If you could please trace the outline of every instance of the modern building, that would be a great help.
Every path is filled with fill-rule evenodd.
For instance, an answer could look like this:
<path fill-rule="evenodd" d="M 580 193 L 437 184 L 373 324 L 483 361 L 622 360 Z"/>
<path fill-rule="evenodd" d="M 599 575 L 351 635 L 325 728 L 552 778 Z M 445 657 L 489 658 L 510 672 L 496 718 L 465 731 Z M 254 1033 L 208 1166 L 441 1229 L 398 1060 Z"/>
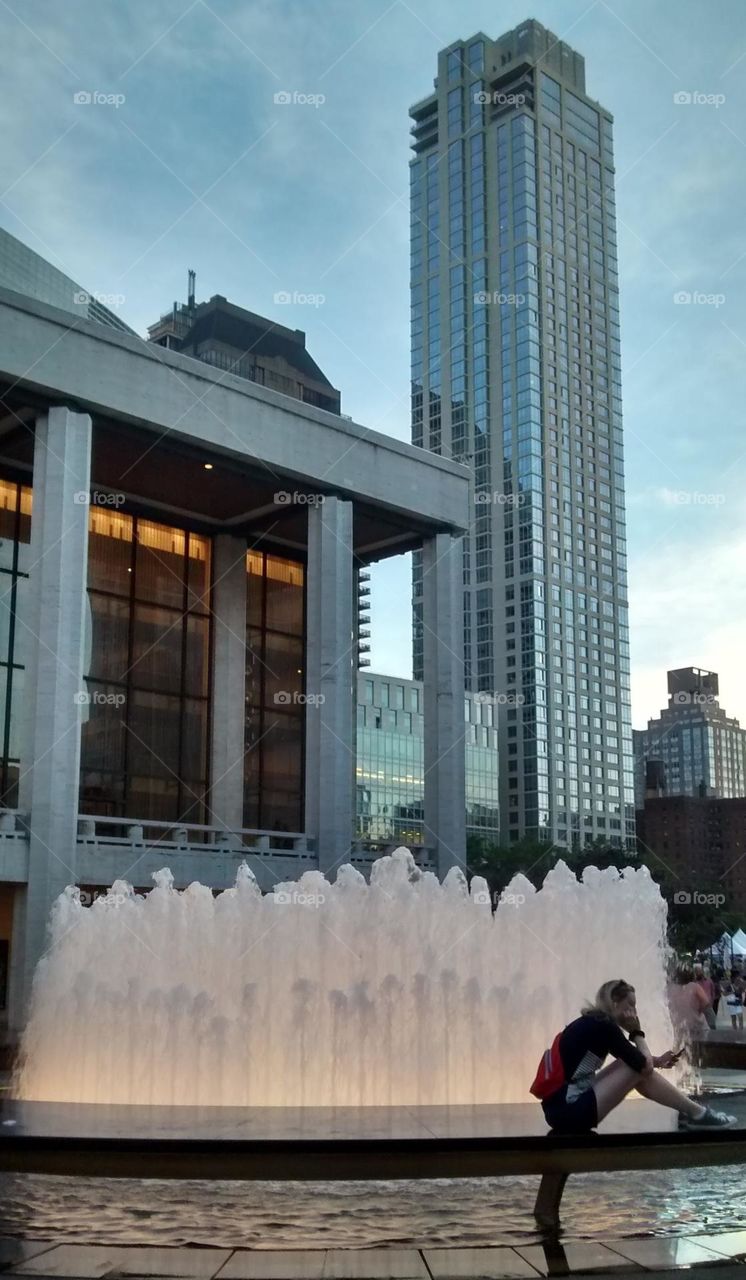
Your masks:
<path fill-rule="evenodd" d="M 424 797 L 423 683 L 386 676 L 367 671 L 358 675 L 357 738 L 357 835 L 364 846 L 372 850 L 399 844 L 418 849 L 425 844 L 423 796 Z M 488 695 L 466 693 L 464 700 L 464 739 L 466 807 L 466 832 L 497 841 L 499 834 L 498 748 L 495 701 Z"/>
<path fill-rule="evenodd" d="M 465 857 L 462 628 L 457 607 L 461 570 L 460 538 L 469 518 L 469 476 L 464 468 L 233 374 L 86 319 L 71 325 L 68 311 L 0 288 L 0 560 L 2 620 L 0 660 L 2 804 L 0 812 L 0 939 L 9 945 L 9 1025 L 20 1025 L 33 969 L 44 945 L 50 904 L 69 883 L 96 890 L 121 877 L 144 889 L 161 866 L 170 866 L 178 888 L 197 878 L 215 888 L 229 886 L 244 858 L 264 889 L 314 867 L 332 876 L 345 860 L 369 867 L 373 855 L 356 849 L 355 753 L 357 569 L 390 555 L 421 548 L 425 564 L 424 833 L 422 860 L 441 874 Z"/>
<path fill-rule="evenodd" d="M 646 729 L 634 731 L 636 805 L 641 809 L 647 794 L 678 796 L 713 796 L 721 798 L 746 797 L 746 730 L 719 705 L 719 674 L 693 667 L 671 670 L 667 673 L 668 703 L 658 717 L 650 719 Z"/>
<path fill-rule="evenodd" d="M 481 32 L 440 52 L 434 91 L 412 108 L 411 217 L 412 441 L 426 450 L 468 464 L 473 478 L 473 517 L 463 551 L 464 638 L 467 688 L 503 694 L 499 727 L 501 759 L 516 766 L 501 771 L 501 819 L 505 841 L 531 836 L 567 846 L 601 838 L 615 845 L 634 845 L 634 820 L 617 254 L 611 114 L 586 94 L 584 58 L 535 21 L 527 21 L 495 41 Z M 416 555 L 413 572 L 415 676 L 421 678 L 426 634 L 422 615 L 423 565 Z"/>
<path fill-rule="evenodd" d="M 173 308 L 148 329 L 149 340 L 157 345 L 192 356 L 220 370 L 226 371 L 333 413 L 340 413 L 340 393 L 334 388 L 305 348 L 305 332 L 291 329 L 233 304 L 221 295 L 214 295 L 209 301 L 197 304 L 195 300 L 195 273 L 190 271 L 187 304 L 174 303 Z"/>
<path fill-rule="evenodd" d="M 78 319 L 87 319 L 106 325 L 125 333 L 135 334 L 104 302 L 104 297 L 111 305 L 120 300 L 109 294 L 93 293 L 85 289 L 4 229 L 0 228 L 0 287 L 57 307 Z"/>
<path fill-rule="evenodd" d="M 675 893 L 686 895 L 678 901 L 697 905 L 697 895 L 704 895 L 700 901 L 707 902 L 713 893 L 723 895 L 722 910 L 728 913 L 746 913 L 746 798 L 719 798 L 712 796 L 648 796 L 636 816 L 640 852 L 652 866 L 662 868 Z"/>

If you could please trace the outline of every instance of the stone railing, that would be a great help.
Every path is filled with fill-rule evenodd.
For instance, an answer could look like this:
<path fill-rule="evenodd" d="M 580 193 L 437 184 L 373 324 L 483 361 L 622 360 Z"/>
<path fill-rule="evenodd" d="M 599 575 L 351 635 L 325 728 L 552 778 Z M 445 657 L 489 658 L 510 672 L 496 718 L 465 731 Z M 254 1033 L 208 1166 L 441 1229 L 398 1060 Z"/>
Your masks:
<path fill-rule="evenodd" d="M 109 849 L 128 848 L 135 850 L 151 849 L 199 853 L 208 856 L 211 852 L 227 854 L 244 853 L 267 858 L 278 857 L 317 861 L 312 842 L 305 833 L 251 829 L 227 830 L 219 826 L 93 815 L 79 815 L 77 843 L 81 846 L 96 846 Z"/>

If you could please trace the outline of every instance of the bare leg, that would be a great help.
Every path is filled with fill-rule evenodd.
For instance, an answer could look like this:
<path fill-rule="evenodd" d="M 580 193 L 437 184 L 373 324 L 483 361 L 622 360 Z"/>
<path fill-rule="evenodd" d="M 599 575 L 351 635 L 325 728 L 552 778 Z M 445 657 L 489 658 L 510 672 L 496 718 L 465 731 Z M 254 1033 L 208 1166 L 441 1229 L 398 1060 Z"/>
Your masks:
<path fill-rule="evenodd" d="M 698 1117 L 702 1114 L 703 1108 L 691 1100 L 661 1075 L 656 1070 L 648 1075 L 640 1078 L 635 1086 L 638 1092 L 643 1096 L 692 1118 Z"/>
<path fill-rule="evenodd" d="M 596 1077 L 593 1086 L 596 1097 L 597 1110 L 599 1121 L 604 1119 L 636 1086 L 641 1078 L 639 1074 L 626 1064 L 618 1060 L 605 1067 Z"/>
<path fill-rule="evenodd" d="M 701 1116 L 704 1109 L 687 1097 L 655 1071 L 644 1077 L 621 1061 L 615 1061 L 598 1074 L 593 1086 L 596 1097 L 598 1117 L 601 1122 L 634 1088 L 645 1097 L 693 1118 Z"/>

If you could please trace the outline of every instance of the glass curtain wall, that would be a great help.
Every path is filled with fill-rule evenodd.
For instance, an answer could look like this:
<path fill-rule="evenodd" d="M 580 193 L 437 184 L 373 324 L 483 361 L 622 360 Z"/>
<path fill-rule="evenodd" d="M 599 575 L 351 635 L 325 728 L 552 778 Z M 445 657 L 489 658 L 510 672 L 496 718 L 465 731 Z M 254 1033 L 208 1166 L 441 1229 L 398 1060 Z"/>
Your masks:
<path fill-rule="evenodd" d="M 100 815 L 195 823 L 208 823 L 207 802 L 209 708 L 210 600 L 210 538 L 104 508 L 90 508 L 88 577 L 90 613 L 90 652 L 83 710 L 80 811 Z"/>
<path fill-rule="evenodd" d="M 301 832 L 303 828 L 305 703 L 304 696 L 304 571 L 303 564 L 253 549 L 247 553 L 246 700 L 244 776 L 244 825 L 248 828 L 276 831 Z"/>
<path fill-rule="evenodd" d="M 18 807 L 18 793 L 21 721 L 28 633 L 22 620 L 28 581 L 32 492 L 29 487 L 8 479 L 0 480 L 0 803 L 9 809 Z"/>

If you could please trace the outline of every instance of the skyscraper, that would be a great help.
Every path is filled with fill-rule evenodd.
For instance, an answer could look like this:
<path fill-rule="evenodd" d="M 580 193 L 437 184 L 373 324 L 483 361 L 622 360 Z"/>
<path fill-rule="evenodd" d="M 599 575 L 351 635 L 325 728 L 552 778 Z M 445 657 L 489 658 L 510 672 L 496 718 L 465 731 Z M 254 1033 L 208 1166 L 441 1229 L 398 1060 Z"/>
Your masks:
<path fill-rule="evenodd" d="M 668 671 L 668 706 L 655 718 L 649 719 L 646 730 L 634 731 L 636 804 L 639 810 L 643 807 L 651 773 L 655 781 L 658 794 L 672 796 L 711 796 L 721 798 L 740 798 L 746 796 L 746 732 L 735 718 L 729 717 L 719 703 L 719 681 L 717 673 L 690 667 Z"/>
<path fill-rule="evenodd" d="M 440 52 L 434 93 L 413 106 L 411 181 L 412 443 L 470 464 L 474 478 L 474 520 L 464 543 L 464 630 L 467 689 L 495 691 L 501 699 L 500 736 L 502 838 L 545 837 L 562 846 L 602 838 L 617 845 L 633 843 L 634 820 L 621 403 L 619 312 L 611 114 L 586 95 L 584 59 L 533 19 L 494 41 L 481 32 Z M 415 678 L 422 676 L 422 560 L 415 556 L 413 582 Z"/>

